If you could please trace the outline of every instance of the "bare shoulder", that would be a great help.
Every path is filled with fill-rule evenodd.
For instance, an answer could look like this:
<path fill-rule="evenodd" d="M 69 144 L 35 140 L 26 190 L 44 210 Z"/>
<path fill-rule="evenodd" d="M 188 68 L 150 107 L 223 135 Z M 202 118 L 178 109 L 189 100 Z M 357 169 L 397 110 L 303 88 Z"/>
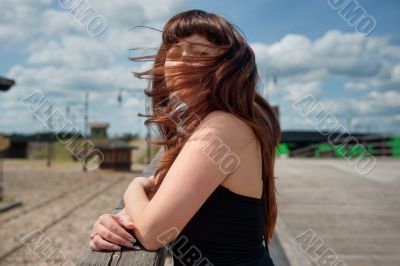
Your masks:
<path fill-rule="evenodd" d="M 197 130 L 196 130 L 199 135 L 208 135 L 212 134 L 219 139 L 224 142 L 232 148 L 239 148 L 255 139 L 255 135 L 251 127 L 244 121 L 240 118 L 233 114 L 225 111 L 217 110 L 208 114 L 201 122 Z"/>
<path fill-rule="evenodd" d="M 215 120 L 228 119 L 231 121 L 235 120 L 239 120 L 240 122 L 240 119 L 233 114 L 232 113 L 220 110 L 216 110 L 211 112 L 203 119 L 206 121 L 211 121 L 217 119 Z"/>
<path fill-rule="evenodd" d="M 253 132 L 251 128 L 247 123 L 237 116 L 231 113 L 224 111 L 218 110 L 212 112 L 205 117 L 204 120 L 205 123 L 211 124 L 214 126 L 219 126 L 216 128 L 220 128 L 237 136 L 248 137 L 253 137 Z"/>

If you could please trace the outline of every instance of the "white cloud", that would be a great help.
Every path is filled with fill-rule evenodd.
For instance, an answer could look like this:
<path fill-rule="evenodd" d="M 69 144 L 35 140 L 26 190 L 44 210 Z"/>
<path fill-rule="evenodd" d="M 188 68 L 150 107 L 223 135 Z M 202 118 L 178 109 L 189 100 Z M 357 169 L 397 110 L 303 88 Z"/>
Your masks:
<path fill-rule="evenodd" d="M 276 101 L 272 104 L 278 104 L 280 108 L 282 127 L 292 129 L 313 129 L 313 125 L 294 110 L 290 103 L 303 98 L 307 95 L 311 95 L 325 106 L 327 112 L 331 112 L 341 120 L 347 121 L 349 119 L 363 130 L 370 129 L 379 132 L 400 132 L 400 125 L 396 119 L 400 111 L 399 103 L 400 79 L 400 47 L 390 44 L 390 37 L 370 36 L 366 38 L 356 33 L 344 33 L 334 30 L 326 33 L 313 41 L 302 35 L 288 34 L 279 41 L 272 44 L 257 43 L 251 44 L 255 52 L 259 71 L 264 86 L 268 88 L 269 96 L 275 96 Z M 273 75 L 278 75 L 278 86 L 270 86 Z M 361 97 L 346 97 L 347 91 L 357 92 Z M 335 99 L 323 100 L 333 95 L 337 91 Z M 333 91 L 327 92 L 328 89 Z"/>
<path fill-rule="evenodd" d="M 140 0 L 89 1 L 90 5 L 107 20 L 108 26 L 102 35 L 95 38 L 87 34 L 84 27 L 69 12 L 58 5 L 58 1 L 44 0 L 2 0 L 0 4 L 0 40 L 11 51 L 17 47 L 27 54 L 24 60 L 11 67 L 6 75 L 16 80 L 18 84 L 8 92 L 0 95 L 2 119 L 0 123 L 0 131 L 10 132 L 15 130 L 30 131 L 43 128 L 33 123 L 31 115 L 21 103 L 21 97 L 37 89 L 41 91 L 63 109 L 68 100 L 82 100 L 85 91 L 91 91 L 91 120 L 96 121 L 109 121 L 111 125 L 110 132 L 117 132 L 143 130 L 143 118 L 137 118 L 137 112 L 144 111 L 144 99 L 125 92 L 123 106 L 118 108 L 117 96 L 119 88 L 124 87 L 130 88 L 145 87 L 146 82 L 135 79 L 130 71 L 146 69 L 150 64 L 137 65 L 127 60 L 132 55 L 129 48 L 140 47 L 157 48 L 161 40 L 161 33 L 147 29 L 138 29 L 126 31 L 133 26 L 144 25 L 161 29 L 168 18 L 182 10 L 187 0 L 164 0 L 145 3 Z M 292 114 L 286 106 L 308 94 L 317 96 L 323 93 L 323 83 L 333 79 L 339 79 L 343 81 L 345 89 L 358 91 L 366 94 L 360 99 L 351 99 L 326 101 L 327 106 L 340 114 L 347 110 L 356 118 L 364 115 L 365 119 L 379 113 L 387 120 L 399 121 L 398 116 L 393 115 L 398 111 L 400 76 L 400 47 L 390 44 L 390 38 L 371 36 L 363 39 L 357 34 L 329 31 L 318 39 L 312 40 L 303 35 L 289 34 L 277 42 L 271 44 L 257 43 L 251 44 L 256 54 L 258 67 L 263 83 L 271 85 L 271 76 L 278 75 L 278 86 L 269 86 L 269 93 L 282 95 L 282 120 L 286 128 L 310 126 L 308 122 Z"/>
<path fill-rule="evenodd" d="M 351 91 L 363 91 L 368 89 L 369 87 L 369 85 L 367 83 L 363 82 L 353 82 L 349 81 L 351 82 L 346 82 L 344 86 L 345 89 Z"/>
<path fill-rule="evenodd" d="M 312 95 L 315 97 L 319 96 L 321 92 L 321 86 L 320 82 L 316 81 L 311 81 L 313 82 L 303 83 L 296 83 L 289 85 L 288 86 L 284 88 L 284 100 L 289 100 L 294 102 L 299 100 L 302 99 L 308 95 Z"/>
<path fill-rule="evenodd" d="M 61 42 L 51 41 L 42 46 L 31 53 L 27 60 L 28 63 L 33 64 L 49 65 L 62 67 L 69 67 L 73 69 L 91 69 L 102 68 L 114 65 L 114 55 L 110 49 L 100 42 L 92 38 L 85 38 L 68 35 L 61 38 Z"/>
<path fill-rule="evenodd" d="M 366 38 L 356 33 L 344 33 L 334 30 L 326 33 L 321 37 L 312 42 L 311 40 L 304 36 L 300 35 L 288 34 L 278 42 L 268 45 L 261 43 L 254 43 L 252 46 L 255 52 L 261 75 L 264 81 L 268 79 L 270 75 L 269 70 L 271 67 L 279 69 L 279 76 L 282 81 L 288 83 L 298 82 L 299 80 L 306 81 L 323 80 L 335 78 L 340 79 L 356 79 L 364 84 L 362 87 L 369 87 L 373 89 L 395 90 L 399 89 L 400 84 L 399 79 L 399 73 L 397 65 L 400 58 L 400 51 L 399 47 L 389 44 L 389 37 L 370 37 Z M 347 88 L 354 88 L 355 81 L 350 80 L 351 83 L 347 84 Z M 357 88 L 360 88 L 360 83 L 358 83 Z"/>
<path fill-rule="evenodd" d="M 387 91 L 383 92 L 375 91 L 370 91 L 363 100 L 362 98 L 361 101 L 353 99 L 354 106 L 357 111 L 362 114 L 377 114 L 384 113 L 390 111 L 396 112 L 400 112 L 400 93 L 396 91 Z"/>
<path fill-rule="evenodd" d="M 25 41 L 35 36 L 42 30 L 41 17 L 43 9 L 49 7 L 52 1 L 50 0 L 5 0 L 0 3 L 0 42 Z"/>
<path fill-rule="evenodd" d="M 128 56 L 135 56 L 128 49 L 136 47 L 146 47 L 157 48 L 161 40 L 161 32 L 145 29 L 139 29 L 128 31 L 132 26 L 143 25 L 161 29 L 167 19 L 178 12 L 186 1 L 182 0 L 164 0 L 147 3 L 137 0 L 97 1 L 86 2 L 107 20 L 108 26 L 102 35 L 95 38 L 90 36 L 74 14 L 60 6 L 58 1 L 44 0 L 5 0 L 0 2 L 0 41 L 8 46 L 8 51 L 13 51 L 16 47 L 28 54 L 25 60 L 11 67 L 5 75 L 16 80 L 16 85 L 8 92 L 0 95 L 0 101 L 7 104 L 1 104 L 0 111 L 5 118 L 0 122 L 0 131 L 11 132 L 15 130 L 31 131 L 39 129 L 29 113 L 20 101 L 23 97 L 35 90 L 39 90 L 58 107 L 64 110 L 67 101 L 82 101 L 85 91 L 90 91 L 91 107 L 96 110 L 91 114 L 91 119 L 113 121 L 111 131 L 115 132 L 122 130 L 133 129 L 128 124 L 133 121 L 137 124 L 140 119 L 136 118 L 137 111 L 144 110 L 144 94 L 138 99 L 127 93 L 123 96 L 125 100 L 121 109 L 117 108 L 117 97 L 119 88 L 146 87 L 146 81 L 135 79 L 131 72 L 142 70 L 150 66 L 150 62 L 139 65 L 130 62 Z M 22 115 L 19 119 L 15 119 L 16 114 Z M 118 116 L 122 119 L 120 123 Z"/>
<path fill-rule="evenodd" d="M 329 111 L 340 116 L 345 114 L 349 116 L 349 117 L 354 116 L 364 117 L 378 115 L 392 115 L 400 113 L 400 93 L 396 91 L 371 91 L 367 93 L 367 94 L 360 98 L 356 98 L 342 99 L 339 101 L 330 100 L 320 101 L 326 108 Z M 376 123 L 380 121 L 375 121 Z"/>

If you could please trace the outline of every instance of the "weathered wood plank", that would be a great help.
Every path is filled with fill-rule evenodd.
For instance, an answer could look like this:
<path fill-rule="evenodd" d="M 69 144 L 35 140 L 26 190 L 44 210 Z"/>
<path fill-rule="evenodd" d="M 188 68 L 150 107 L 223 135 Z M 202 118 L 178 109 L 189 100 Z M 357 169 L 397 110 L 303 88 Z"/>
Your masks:
<path fill-rule="evenodd" d="M 127 266 L 144 266 L 142 265 L 160 266 L 164 265 L 167 253 L 167 249 L 165 247 L 155 251 L 147 251 L 138 241 L 133 248 L 122 247 L 122 251 L 93 251 L 88 247 L 86 247 L 82 255 L 77 262 L 77 265 L 93 266 L 104 265 L 116 266 L 120 265 Z M 142 173 L 145 177 L 151 175 L 155 172 L 157 160 L 162 153 L 162 149 L 161 148 L 155 157 Z M 116 213 L 124 207 L 123 199 L 121 199 L 117 206 L 112 211 L 112 213 Z"/>

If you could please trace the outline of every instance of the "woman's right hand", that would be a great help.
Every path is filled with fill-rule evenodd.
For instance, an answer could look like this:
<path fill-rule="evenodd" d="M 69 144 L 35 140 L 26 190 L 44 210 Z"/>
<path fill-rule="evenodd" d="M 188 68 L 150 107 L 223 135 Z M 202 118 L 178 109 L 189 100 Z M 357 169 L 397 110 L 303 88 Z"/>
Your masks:
<path fill-rule="evenodd" d="M 120 250 L 122 245 L 123 246 L 132 248 L 134 243 L 137 241 L 127 230 L 135 228 L 134 224 L 130 217 L 125 211 L 125 209 L 123 209 L 116 214 L 105 214 L 101 215 L 93 226 L 93 229 L 89 246 L 92 250 L 96 251 L 109 250 Z"/>

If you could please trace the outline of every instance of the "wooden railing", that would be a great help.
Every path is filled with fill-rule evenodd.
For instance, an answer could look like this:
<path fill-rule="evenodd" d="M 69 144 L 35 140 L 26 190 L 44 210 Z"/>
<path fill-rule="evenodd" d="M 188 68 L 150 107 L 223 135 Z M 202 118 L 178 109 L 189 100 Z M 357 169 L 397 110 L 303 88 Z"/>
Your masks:
<path fill-rule="evenodd" d="M 138 240 L 133 248 L 122 247 L 121 251 L 92 251 L 87 245 L 82 255 L 77 262 L 77 265 L 110 265 L 114 266 L 119 265 L 128 266 L 132 265 L 143 266 L 164 266 L 168 248 L 164 247 L 156 251 L 152 251 L 146 250 Z M 155 170 L 155 163 L 161 154 L 163 149 L 160 149 L 155 157 L 142 173 L 145 176 L 150 176 L 154 174 Z M 122 198 L 119 203 L 112 211 L 112 213 L 116 213 L 124 208 L 124 203 Z"/>

